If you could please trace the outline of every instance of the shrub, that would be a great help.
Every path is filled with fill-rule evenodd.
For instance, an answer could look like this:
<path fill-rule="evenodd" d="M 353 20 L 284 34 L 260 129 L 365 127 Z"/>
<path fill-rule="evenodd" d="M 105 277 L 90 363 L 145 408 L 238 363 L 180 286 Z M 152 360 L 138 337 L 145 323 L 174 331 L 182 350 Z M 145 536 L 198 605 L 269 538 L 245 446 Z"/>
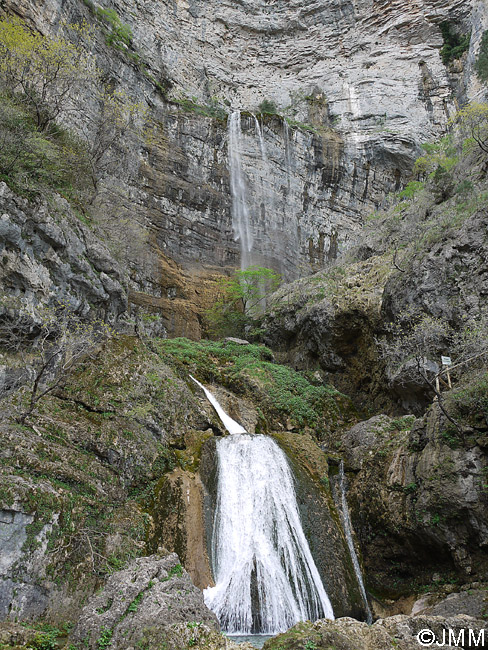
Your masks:
<path fill-rule="evenodd" d="M 258 108 L 258 112 L 262 114 L 266 114 L 273 115 L 278 114 L 278 109 L 276 105 L 272 100 L 265 99 L 259 104 Z"/>
<path fill-rule="evenodd" d="M 91 169 L 89 153 L 84 143 L 64 129 L 51 127 L 48 131 L 39 132 L 35 113 L 30 106 L 23 104 L 20 98 L 0 93 L 0 176 L 13 190 L 22 195 L 32 197 L 49 189 L 56 191 L 80 206 L 84 203 L 85 193 L 91 185 Z"/>
<path fill-rule="evenodd" d="M 472 102 L 459 111 L 452 121 L 458 124 L 461 132 L 466 139 L 463 144 L 463 150 L 468 151 L 480 149 L 484 154 L 488 153 L 488 104 L 484 103 Z"/>
<path fill-rule="evenodd" d="M 483 33 L 477 58 L 475 64 L 475 68 L 480 79 L 485 82 L 488 81 L 488 30 L 485 30 Z"/>
<path fill-rule="evenodd" d="M 211 334 L 216 336 L 245 335 L 262 309 L 268 296 L 277 289 L 281 281 L 281 276 L 270 269 L 265 267 L 251 266 L 242 271 L 238 270 L 229 278 L 222 278 L 219 283 L 220 287 L 220 297 L 212 308 L 206 311 L 206 316 Z"/>
<path fill-rule="evenodd" d="M 443 38 L 444 43 L 441 49 L 441 57 L 444 64 L 446 65 L 452 61 L 452 60 L 459 59 L 465 51 L 469 48 L 470 38 L 470 34 L 461 35 L 457 34 L 453 27 L 452 23 L 445 21 L 440 24 L 440 28 Z"/>
<path fill-rule="evenodd" d="M 400 199 L 412 199 L 416 193 L 423 189 L 425 184 L 419 181 L 410 181 L 407 185 L 398 195 Z"/>
<path fill-rule="evenodd" d="M 132 29 L 126 24 L 122 23 L 118 15 L 114 9 L 106 9 L 96 8 L 96 15 L 103 20 L 109 25 L 111 30 L 107 37 L 107 44 L 116 46 L 121 45 L 128 46 L 131 44 L 133 37 Z"/>
<path fill-rule="evenodd" d="M 8 18 L 0 21 L 0 78 L 6 90 L 11 93 L 16 94 L 33 110 L 38 128 L 43 131 L 62 115 L 76 110 L 77 96 L 81 90 L 94 82 L 98 74 L 94 57 L 84 49 L 82 42 L 88 35 L 88 28 L 84 25 L 69 25 L 67 30 L 75 43 L 61 37 L 50 38 L 31 31 L 23 21 L 17 18 Z"/>

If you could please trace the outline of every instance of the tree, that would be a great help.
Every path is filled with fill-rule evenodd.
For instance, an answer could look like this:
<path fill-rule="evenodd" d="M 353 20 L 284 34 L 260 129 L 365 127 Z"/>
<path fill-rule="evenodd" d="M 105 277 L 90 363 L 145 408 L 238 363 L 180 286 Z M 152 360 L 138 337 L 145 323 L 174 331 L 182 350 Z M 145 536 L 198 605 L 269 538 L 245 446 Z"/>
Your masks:
<path fill-rule="evenodd" d="M 9 356 L 17 371 L 14 381 L 8 385 L 0 386 L 0 401 L 19 389 L 25 393 L 26 400 L 19 400 L 17 421 L 22 424 L 34 411 L 39 401 L 45 396 L 55 390 L 82 359 L 93 352 L 100 343 L 111 335 L 110 327 L 101 321 L 84 322 L 68 305 L 60 304 L 55 307 L 46 307 L 42 306 L 28 309 L 12 300 L 4 299 L 0 304 L 0 349 Z"/>
<path fill-rule="evenodd" d="M 277 289 L 281 281 L 281 276 L 271 269 L 265 267 L 251 266 L 244 270 L 238 270 L 230 277 L 222 278 L 219 282 L 220 295 L 214 306 L 206 312 L 209 328 L 212 334 L 217 336 L 234 335 L 244 335 L 264 308 L 268 296 Z"/>
<path fill-rule="evenodd" d="M 89 124 L 84 134 L 84 139 L 88 142 L 92 182 L 96 190 L 99 181 L 102 176 L 115 170 L 120 161 L 120 157 L 113 154 L 114 147 L 121 148 L 121 142 L 125 140 L 125 149 L 133 149 L 142 138 L 146 139 L 145 124 L 147 113 L 147 109 L 142 103 L 133 101 L 124 90 L 109 90 L 105 88 L 97 91 L 96 96 L 99 106 L 98 118 L 94 124 Z M 90 129 L 94 131 L 93 135 L 89 133 Z"/>
<path fill-rule="evenodd" d="M 83 44 L 83 39 L 87 37 L 89 31 L 86 25 L 68 25 L 68 31 L 74 42 L 61 37 L 47 37 L 29 29 L 25 23 L 18 18 L 8 18 L 0 21 L 0 76 L 6 89 L 13 94 L 20 94 L 25 102 L 34 110 L 38 127 L 42 132 L 64 114 L 78 108 L 77 96 L 83 87 L 87 87 L 96 82 L 99 76 L 94 56 L 88 53 Z"/>
<path fill-rule="evenodd" d="M 44 170 L 44 162 L 50 163 L 45 154 L 46 138 L 57 138 L 61 130 L 58 123 L 66 123 L 66 118 L 81 117 L 74 122 L 79 139 L 78 157 L 89 165 L 89 179 L 96 190 L 101 177 L 116 170 L 127 152 L 136 148 L 146 136 L 145 125 L 148 110 L 142 103 L 133 101 L 125 91 L 103 82 L 102 75 L 96 64 L 95 56 L 86 49 L 91 37 L 90 30 L 84 23 L 64 26 L 69 38 L 43 36 L 30 30 L 24 22 L 17 18 L 0 19 L 0 78 L 5 92 L 4 103 L 10 103 L 11 115 L 6 115 L 6 109 L 2 109 L 1 122 L 14 126 L 15 134 L 7 134 L 12 129 L 6 128 L 1 135 L 8 147 L 0 162 L 0 173 L 9 176 L 15 164 L 18 170 L 36 174 L 36 170 Z M 85 111 L 80 100 L 81 96 L 90 96 L 98 105 L 98 111 Z M 74 168 L 78 167 L 74 156 L 68 155 L 66 160 Z M 71 154 L 70 148 L 65 148 L 61 154 Z M 34 128 L 25 128 L 30 119 Z M 37 130 L 41 135 L 34 136 L 33 130 Z M 57 155 L 58 161 L 65 156 Z M 53 176 L 53 170 L 48 168 L 49 173 Z M 86 172 L 82 168 L 82 177 Z"/>
<path fill-rule="evenodd" d="M 461 132 L 466 139 L 463 144 L 463 148 L 467 151 L 478 148 L 484 153 L 488 153 L 488 104 L 482 103 L 472 102 L 458 112 L 453 121 L 458 124 Z"/>

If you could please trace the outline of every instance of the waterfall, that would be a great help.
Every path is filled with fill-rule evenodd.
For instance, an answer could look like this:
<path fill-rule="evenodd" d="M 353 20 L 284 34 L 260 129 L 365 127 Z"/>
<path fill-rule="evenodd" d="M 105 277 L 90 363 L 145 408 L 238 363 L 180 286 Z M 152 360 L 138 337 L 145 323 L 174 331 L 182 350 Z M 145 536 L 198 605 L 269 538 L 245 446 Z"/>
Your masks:
<path fill-rule="evenodd" d="M 218 469 L 218 482 L 211 555 L 216 586 L 204 590 L 205 603 L 216 613 L 224 632 L 244 634 L 255 633 L 275 634 L 285 630 L 302 620 L 333 619 L 333 611 L 313 558 L 302 527 L 293 482 L 293 477 L 284 453 L 271 437 L 247 434 L 227 437 L 217 441 Z"/>
<path fill-rule="evenodd" d="M 251 252 L 253 242 L 250 223 L 250 215 L 247 200 L 247 193 L 246 184 L 243 172 L 242 161 L 242 147 L 241 116 L 240 111 L 233 111 L 228 120 L 228 139 L 231 193 L 232 201 L 232 217 L 235 236 L 240 242 L 241 258 L 241 269 L 244 270 L 251 264 Z"/>
<path fill-rule="evenodd" d="M 268 166 L 268 161 L 263 133 L 258 118 L 253 114 L 255 125 L 259 140 L 261 155 L 262 160 L 266 169 Z"/>
<path fill-rule="evenodd" d="M 191 375 L 190 377 L 204 392 L 207 398 L 214 408 L 229 434 L 239 434 L 246 433 L 246 429 L 234 420 L 224 411 L 215 397 L 209 390 Z"/>
<path fill-rule="evenodd" d="M 349 510 L 347 502 L 346 489 L 346 481 L 343 462 L 341 459 L 339 467 L 339 485 L 341 505 L 341 511 L 343 527 L 354 568 L 360 590 L 361 595 L 363 599 L 366 613 L 367 624 L 371 624 L 373 619 L 367 596 L 358 557 L 356 552 L 352 535 L 352 527 Z"/>
<path fill-rule="evenodd" d="M 314 561 L 302 527 L 290 468 L 284 452 L 272 439 L 266 436 L 248 434 L 244 428 L 227 415 L 211 392 L 190 374 L 191 379 L 201 388 L 217 412 L 227 430 L 231 435 L 217 441 L 218 481 L 211 549 L 211 559 L 216 584 L 204 591 L 205 604 L 215 612 L 224 632 L 246 634 L 252 633 L 273 634 L 286 630 L 301 620 L 315 620 L 323 617 L 333 619 L 333 610 Z"/>

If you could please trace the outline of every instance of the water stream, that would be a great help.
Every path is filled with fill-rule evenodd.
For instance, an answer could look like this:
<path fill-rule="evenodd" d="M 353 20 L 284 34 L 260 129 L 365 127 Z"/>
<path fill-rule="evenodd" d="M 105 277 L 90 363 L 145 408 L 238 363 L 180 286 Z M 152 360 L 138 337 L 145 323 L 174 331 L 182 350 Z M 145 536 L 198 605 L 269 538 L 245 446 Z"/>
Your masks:
<path fill-rule="evenodd" d="M 216 585 L 204 591 L 205 602 L 216 614 L 224 632 L 231 634 L 276 634 L 303 620 L 315 620 L 319 618 L 334 618 L 331 604 L 323 585 L 302 527 L 294 486 L 293 476 L 285 454 L 273 439 L 267 436 L 243 433 L 241 426 L 224 413 L 215 397 L 196 380 L 192 378 L 203 389 L 229 431 L 233 434 L 217 441 L 218 480 L 211 550 L 211 561 Z"/>
<path fill-rule="evenodd" d="M 251 264 L 251 253 L 253 242 L 251 230 L 249 206 L 247 200 L 247 192 L 246 183 L 243 171 L 242 160 L 242 145 L 241 116 L 240 111 L 233 111 L 229 117 L 228 122 L 229 161 L 232 204 L 232 218 L 235 237 L 240 242 L 241 260 L 241 269 L 244 270 Z"/>
<path fill-rule="evenodd" d="M 234 420 L 223 410 L 218 401 L 210 391 L 202 384 L 191 375 L 190 377 L 204 392 L 207 398 L 214 408 L 229 434 L 238 434 L 247 433 L 245 428 Z"/>
<path fill-rule="evenodd" d="M 364 603 L 366 614 L 366 620 L 368 624 L 372 623 L 373 619 L 366 592 L 363 579 L 358 557 L 356 552 L 352 535 L 352 527 L 349 510 L 347 502 L 346 481 L 343 462 L 341 459 L 339 466 L 339 486 L 341 506 L 340 508 L 343 527 L 351 558 L 353 564 L 361 595 Z"/>

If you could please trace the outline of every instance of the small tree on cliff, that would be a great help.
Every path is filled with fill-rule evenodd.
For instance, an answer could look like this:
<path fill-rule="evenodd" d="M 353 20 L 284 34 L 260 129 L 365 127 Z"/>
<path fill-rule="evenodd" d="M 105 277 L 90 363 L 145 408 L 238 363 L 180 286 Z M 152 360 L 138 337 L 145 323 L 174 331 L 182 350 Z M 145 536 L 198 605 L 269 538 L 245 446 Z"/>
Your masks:
<path fill-rule="evenodd" d="M 219 280 L 219 296 L 213 307 L 206 312 L 209 330 L 212 335 L 217 337 L 233 335 L 238 336 L 245 336 L 265 306 L 267 298 L 271 293 L 277 289 L 281 281 L 281 276 L 267 267 L 251 266 L 244 270 L 236 270 L 232 276 Z"/>
<path fill-rule="evenodd" d="M 99 77 L 94 57 L 87 52 L 82 41 L 89 35 L 87 25 L 68 25 L 68 31 L 73 41 L 61 37 L 49 38 L 33 31 L 20 18 L 12 17 L 0 21 L 0 77 L 6 90 L 20 97 L 34 112 L 39 130 L 45 131 L 64 114 L 78 109 L 78 101 L 77 94 L 84 89 L 87 90 Z"/>
<path fill-rule="evenodd" d="M 17 370 L 15 382 L 0 387 L 0 400 L 20 389 L 20 399 L 16 400 L 17 421 L 22 424 L 31 415 L 42 398 L 56 389 L 83 358 L 92 353 L 99 344 L 111 334 L 110 328 L 104 323 L 100 321 L 85 322 L 66 305 L 60 303 L 56 308 L 40 307 L 27 309 L 5 298 L 0 304 L 0 349 L 9 356 L 13 366 Z"/>

